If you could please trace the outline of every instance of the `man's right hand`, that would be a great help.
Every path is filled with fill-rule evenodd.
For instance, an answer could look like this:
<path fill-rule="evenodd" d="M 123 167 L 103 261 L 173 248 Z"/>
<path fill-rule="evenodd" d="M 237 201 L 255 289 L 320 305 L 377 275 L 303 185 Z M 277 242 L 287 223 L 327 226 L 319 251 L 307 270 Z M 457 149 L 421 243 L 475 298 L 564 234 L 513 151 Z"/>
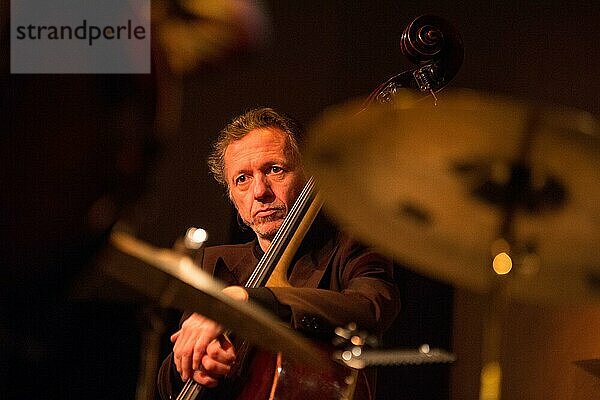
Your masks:
<path fill-rule="evenodd" d="M 231 342 L 222 335 L 223 329 L 219 324 L 197 313 L 193 313 L 183 323 L 180 329 L 171 336 L 171 341 L 174 345 L 173 350 L 175 366 L 183 381 L 193 378 L 196 382 L 208 387 L 213 387 L 217 385 L 220 378 L 228 374 L 236 358 L 235 350 Z M 248 295 L 242 287 L 233 286 L 224 289 L 223 293 L 237 300 L 244 301 L 248 300 Z"/>
<path fill-rule="evenodd" d="M 184 321 L 180 329 L 172 335 L 170 339 L 174 344 L 173 351 L 176 368 L 184 382 L 197 375 L 201 379 L 197 382 L 209 387 L 216 386 L 219 377 L 225 375 L 229 370 L 229 366 L 235 359 L 235 354 L 232 345 L 224 350 L 218 338 L 222 331 L 222 327 L 213 321 L 199 314 L 194 313 Z"/>

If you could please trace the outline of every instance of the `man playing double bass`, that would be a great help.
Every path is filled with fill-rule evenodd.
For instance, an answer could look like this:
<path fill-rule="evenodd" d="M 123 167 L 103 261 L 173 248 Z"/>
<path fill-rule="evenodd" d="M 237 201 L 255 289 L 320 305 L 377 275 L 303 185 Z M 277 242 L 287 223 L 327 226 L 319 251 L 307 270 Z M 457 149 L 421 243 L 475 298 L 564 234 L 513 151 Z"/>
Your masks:
<path fill-rule="evenodd" d="M 360 329 L 377 336 L 390 326 L 399 311 L 399 296 L 393 278 L 393 267 L 391 262 L 353 240 L 320 217 L 315 220 L 289 268 L 287 276 L 291 287 L 278 287 L 242 288 L 246 281 L 270 244 L 307 180 L 299 151 L 298 137 L 301 133 L 298 124 L 268 107 L 250 111 L 236 118 L 222 130 L 209 158 L 209 166 L 217 181 L 224 185 L 243 223 L 252 229 L 257 238 L 247 244 L 207 247 L 195 260 L 203 269 L 231 285 L 223 290 L 226 294 L 241 301 L 251 300 L 274 312 L 277 316 L 308 337 L 328 342 L 333 335 L 334 328 L 354 322 Z M 233 398 L 219 393 L 229 383 L 226 377 L 236 361 L 236 347 L 223 334 L 223 329 L 219 324 L 196 313 L 184 314 L 180 329 L 171 336 L 173 351 L 163 363 L 159 376 L 159 390 L 163 399 L 175 399 L 184 382 L 190 378 L 207 388 L 204 398 Z M 360 379 L 355 393 L 366 393 L 365 399 L 372 397 L 375 391 L 373 374 L 367 379 Z"/>

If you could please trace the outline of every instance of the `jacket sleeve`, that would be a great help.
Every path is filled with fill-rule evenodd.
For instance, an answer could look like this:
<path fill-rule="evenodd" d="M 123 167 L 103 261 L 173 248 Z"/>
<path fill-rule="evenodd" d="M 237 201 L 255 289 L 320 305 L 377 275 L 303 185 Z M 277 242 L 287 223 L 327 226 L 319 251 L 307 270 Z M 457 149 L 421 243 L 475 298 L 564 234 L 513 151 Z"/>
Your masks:
<path fill-rule="evenodd" d="M 391 325 L 398 313 L 400 305 L 398 289 L 393 277 L 393 262 L 348 238 L 344 238 L 336 248 L 332 256 L 319 262 L 327 262 L 331 275 L 316 288 L 293 287 L 289 288 L 270 288 L 279 302 L 290 307 L 292 311 L 292 323 L 295 328 L 315 336 L 333 332 L 333 328 L 355 322 L 360 330 L 365 330 L 374 335 L 379 335 Z"/>

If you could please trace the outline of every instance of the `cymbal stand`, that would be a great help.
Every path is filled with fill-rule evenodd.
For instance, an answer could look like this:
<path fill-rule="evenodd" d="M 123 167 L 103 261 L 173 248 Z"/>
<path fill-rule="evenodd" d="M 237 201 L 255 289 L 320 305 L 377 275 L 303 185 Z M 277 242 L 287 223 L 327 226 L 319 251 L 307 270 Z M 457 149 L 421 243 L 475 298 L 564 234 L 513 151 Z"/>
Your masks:
<path fill-rule="evenodd" d="M 139 360 L 140 366 L 137 381 L 135 400 L 155 400 L 156 378 L 158 374 L 158 366 L 157 362 L 160 358 L 161 339 L 166 329 L 160 309 L 151 306 L 147 306 L 140 312 L 143 326 L 141 335 L 140 352 L 140 356 Z"/>

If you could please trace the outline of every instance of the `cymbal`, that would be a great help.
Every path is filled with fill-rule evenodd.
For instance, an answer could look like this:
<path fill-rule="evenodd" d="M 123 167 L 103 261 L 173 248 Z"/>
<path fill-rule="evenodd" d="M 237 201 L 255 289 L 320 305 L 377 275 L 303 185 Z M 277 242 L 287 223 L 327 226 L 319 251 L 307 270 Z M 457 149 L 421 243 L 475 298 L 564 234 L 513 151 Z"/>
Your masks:
<path fill-rule="evenodd" d="M 582 360 L 574 361 L 574 365 L 575 364 L 589 373 L 595 377 L 600 378 L 600 359 L 588 359 L 586 360 Z"/>
<path fill-rule="evenodd" d="M 269 313 L 251 302 L 240 302 L 222 294 L 223 284 L 204 272 L 188 257 L 180 255 L 167 249 L 156 248 L 124 232 L 112 232 L 110 241 L 113 246 L 122 253 L 130 257 L 117 265 L 113 263 L 104 265 L 104 272 L 136 289 L 157 301 L 162 307 L 173 307 L 182 310 L 196 311 L 216 321 L 250 343 L 274 352 L 280 352 L 292 359 L 321 369 L 334 363 L 325 353 L 318 350 L 311 342 L 283 324 Z"/>
<path fill-rule="evenodd" d="M 437 106 L 432 99 L 400 98 L 392 104 L 374 105 L 362 113 L 358 102 L 330 108 L 309 129 L 305 152 L 308 168 L 316 178 L 325 202 L 323 209 L 351 233 L 402 263 L 428 276 L 480 292 L 488 292 L 500 282 L 512 298 L 535 302 L 600 301 L 600 143 L 598 122 L 589 114 L 563 107 L 538 105 L 470 91 L 440 93 Z M 515 267 L 501 278 L 491 268 L 493 256 L 492 245 L 505 238 Z"/>

